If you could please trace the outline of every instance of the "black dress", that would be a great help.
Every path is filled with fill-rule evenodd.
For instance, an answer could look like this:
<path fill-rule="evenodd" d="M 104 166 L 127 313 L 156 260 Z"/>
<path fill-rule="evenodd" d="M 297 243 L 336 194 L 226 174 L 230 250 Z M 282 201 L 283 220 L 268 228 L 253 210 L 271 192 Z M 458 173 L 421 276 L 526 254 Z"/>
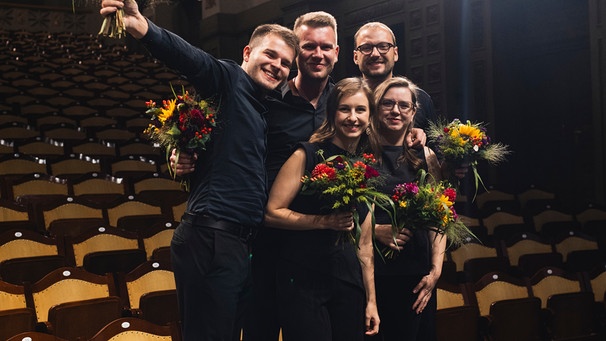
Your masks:
<path fill-rule="evenodd" d="M 300 340 L 304 341 L 363 340 L 364 334 L 365 293 L 360 265 L 355 248 L 341 233 L 334 230 L 318 230 L 296 231 L 285 230 L 282 234 L 277 264 L 277 289 L 279 316 L 283 330 L 284 341 Z M 314 195 L 298 194 L 289 207 L 291 210 L 306 214 L 330 214 L 329 203 Z M 306 171 L 311 172 L 315 165 L 324 160 L 315 152 L 322 148 L 325 158 L 334 155 L 347 153 L 331 143 L 320 143 L 316 144 L 302 143 L 301 147 L 306 150 Z M 360 221 L 367 215 L 360 212 Z"/>
<path fill-rule="evenodd" d="M 422 277 L 428 274 L 431 267 L 431 242 L 428 232 L 422 229 L 413 230 L 413 236 L 404 246 L 402 250 L 390 259 L 384 258 L 375 251 L 375 281 L 376 293 L 379 316 L 381 320 L 379 334 L 373 337 L 368 337 L 367 340 L 402 341 L 427 341 L 432 340 L 433 327 L 428 323 L 426 328 L 423 319 L 432 314 L 431 309 L 426 309 L 419 315 L 411 308 L 417 297 L 411 290 L 419 283 Z M 385 180 L 380 192 L 391 195 L 394 187 L 398 184 L 417 180 L 417 171 L 413 170 L 405 163 L 399 165 L 397 161 L 402 152 L 402 147 L 390 146 L 384 146 L 383 160 L 379 170 Z M 375 210 L 376 224 L 390 224 L 389 216 L 381 210 Z M 377 249 L 382 250 L 388 247 L 377 242 Z M 423 151 L 419 151 L 418 157 L 424 159 Z"/>

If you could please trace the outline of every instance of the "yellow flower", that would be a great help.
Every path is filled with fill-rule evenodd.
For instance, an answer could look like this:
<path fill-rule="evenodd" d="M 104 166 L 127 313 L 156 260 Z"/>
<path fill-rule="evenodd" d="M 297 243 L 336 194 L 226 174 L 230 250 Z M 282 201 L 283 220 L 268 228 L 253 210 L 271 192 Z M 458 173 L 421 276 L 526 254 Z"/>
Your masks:
<path fill-rule="evenodd" d="M 459 131 L 461 135 L 465 135 L 468 136 L 473 139 L 482 139 L 482 134 L 481 130 L 476 127 L 468 125 L 463 125 L 463 124 L 459 126 Z"/>
<path fill-rule="evenodd" d="M 447 196 L 443 195 L 441 195 L 439 199 L 440 203 L 441 203 L 446 206 L 444 207 L 449 207 L 453 205 L 453 201 L 452 203 Z"/>
<path fill-rule="evenodd" d="M 162 109 L 161 110 L 162 113 L 158 116 L 158 120 L 163 124 L 171 117 L 175 109 L 176 105 L 176 99 L 174 99 L 170 100 L 164 101 L 164 105 Z"/>
<path fill-rule="evenodd" d="M 407 202 L 405 201 L 400 201 L 399 206 L 402 208 L 406 208 L 407 206 Z"/>

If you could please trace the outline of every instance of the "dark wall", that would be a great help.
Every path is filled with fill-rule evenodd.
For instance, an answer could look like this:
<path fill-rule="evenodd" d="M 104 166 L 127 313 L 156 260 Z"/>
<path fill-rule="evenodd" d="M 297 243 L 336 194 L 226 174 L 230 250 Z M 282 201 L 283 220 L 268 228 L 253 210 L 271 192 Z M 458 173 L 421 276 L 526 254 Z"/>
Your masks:
<path fill-rule="evenodd" d="M 500 178 L 517 188 L 531 183 L 565 191 L 574 195 L 590 195 L 594 177 L 592 171 L 591 86 L 588 15 L 587 1 L 575 0 L 498 0 L 492 2 L 492 41 L 494 61 L 495 121 L 498 138 L 510 144 L 515 153 L 508 164 L 500 168 Z"/>

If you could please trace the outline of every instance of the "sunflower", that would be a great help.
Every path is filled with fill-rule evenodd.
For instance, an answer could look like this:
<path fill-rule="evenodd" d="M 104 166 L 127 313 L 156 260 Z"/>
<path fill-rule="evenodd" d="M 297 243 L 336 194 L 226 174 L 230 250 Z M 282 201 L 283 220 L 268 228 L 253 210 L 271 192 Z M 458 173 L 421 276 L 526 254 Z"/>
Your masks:
<path fill-rule="evenodd" d="M 171 118 L 176 107 L 176 99 L 170 99 L 172 100 L 167 100 L 163 101 L 164 106 L 161 110 L 161 114 L 159 115 L 158 116 L 158 120 L 163 124 L 169 119 Z"/>

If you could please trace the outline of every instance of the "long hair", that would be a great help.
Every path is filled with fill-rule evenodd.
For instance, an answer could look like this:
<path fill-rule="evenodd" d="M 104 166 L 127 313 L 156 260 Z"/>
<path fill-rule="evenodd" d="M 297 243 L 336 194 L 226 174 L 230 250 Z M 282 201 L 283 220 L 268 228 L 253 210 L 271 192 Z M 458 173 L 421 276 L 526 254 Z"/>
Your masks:
<path fill-rule="evenodd" d="M 361 91 L 365 95 L 369 103 L 369 113 L 370 115 L 369 126 L 365 134 L 363 133 L 357 147 L 356 152 L 360 153 L 365 151 L 372 150 L 373 152 L 378 151 L 379 143 L 377 136 L 372 133 L 372 121 L 377 113 L 376 107 L 372 91 L 363 79 L 359 77 L 352 77 L 343 79 L 337 83 L 327 98 L 326 111 L 326 118 L 322 124 L 312 135 L 308 141 L 313 143 L 320 142 L 324 142 L 333 138 L 336 134 L 336 130 L 335 119 L 339 104 L 342 98 L 352 96 Z"/>
<path fill-rule="evenodd" d="M 400 87 L 407 88 L 411 91 L 413 108 L 412 109 L 416 111 L 419 107 L 417 97 L 418 87 L 408 79 L 404 77 L 392 77 L 379 84 L 375 90 L 374 95 L 374 99 L 376 107 L 379 108 L 383 98 L 389 89 Z M 423 160 L 418 157 L 415 152 L 404 143 L 402 147 L 403 149 L 401 155 L 398 159 L 398 164 L 407 163 L 412 169 L 417 170 L 423 166 Z M 378 114 L 371 117 L 372 125 L 377 134 L 381 134 L 383 127 L 383 123 Z M 414 118 L 406 129 L 405 133 L 406 135 L 410 134 L 414 125 Z"/>

